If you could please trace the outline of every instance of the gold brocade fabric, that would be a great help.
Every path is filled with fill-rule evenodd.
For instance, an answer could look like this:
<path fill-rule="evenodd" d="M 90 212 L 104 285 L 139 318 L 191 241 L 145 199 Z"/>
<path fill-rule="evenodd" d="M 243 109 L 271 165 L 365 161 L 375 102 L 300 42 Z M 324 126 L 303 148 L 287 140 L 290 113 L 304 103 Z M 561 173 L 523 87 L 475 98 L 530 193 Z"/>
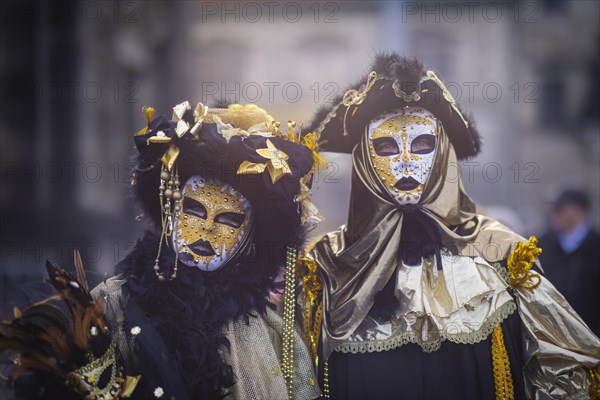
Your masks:
<path fill-rule="evenodd" d="M 270 129 L 274 120 L 266 111 L 257 107 L 236 105 L 231 105 L 227 108 L 209 108 L 206 117 L 204 118 L 204 122 L 211 123 L 215 123 L 214 116 L 218 116 L 222 122 L 222 123 L 231 124 L 237 128 L 247 130 L 256 125 L 261 123 L 265 123 L 265 126 Z M 275 133 L 278 129 L 273 128 L 271 132 Z"/>
<path fill-rule="evenodd" d="M 319 264 L 321 277 L 323 281 L 323 344 L 324 356 L 328 357 L 335 348 L 336 344 L 349 338 L 366 317 L 373 304 L 375 294 L 382 290 L 396 270 L 398 253 L 402 242 L 401 235 L 404 212 L 411 212 L 410 206 L 404 209 L 394 202 L 377 176 L 369 159 L 367 134 L 352 153 L 353 163 L 352 188 L 348 221 L 345 226 L 324 236 L 314 247 L 308 256 Z M 441 245 L 456 255 L 473 257 L 478 256 L 490 263 L 505 259 L 510 252 L 511 246 L 522 238 L 498 222 L 476 213 L 476 206 L 465 192 L 458 171 L 456 154 L 446 135 L 443 131 L 438 139 L 432 174 L 425 186 L 421 200 L 416 207 L 437 225 L 441 234 Z"/>

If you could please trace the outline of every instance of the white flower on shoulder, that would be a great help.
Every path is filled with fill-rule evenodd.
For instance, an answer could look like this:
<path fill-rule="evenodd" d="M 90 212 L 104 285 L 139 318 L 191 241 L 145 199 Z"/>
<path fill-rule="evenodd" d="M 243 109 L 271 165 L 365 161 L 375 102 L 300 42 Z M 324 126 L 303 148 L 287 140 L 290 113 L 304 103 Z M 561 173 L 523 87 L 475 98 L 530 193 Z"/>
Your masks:
<path fill-rule="evenodd" d="M 153 393 L 156 398 L 159 398 L 163 396 L 164 395 L 164 391 L 160 386 L 156 388 Z"/>

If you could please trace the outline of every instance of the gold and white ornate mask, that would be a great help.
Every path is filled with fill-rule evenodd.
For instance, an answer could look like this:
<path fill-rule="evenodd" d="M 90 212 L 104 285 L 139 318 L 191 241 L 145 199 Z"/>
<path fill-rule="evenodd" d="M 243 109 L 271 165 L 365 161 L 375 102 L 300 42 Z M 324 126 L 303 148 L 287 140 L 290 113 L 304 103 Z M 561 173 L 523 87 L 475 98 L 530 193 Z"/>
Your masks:
<path fill-rule="evenodd" d="M 401 205 L 417 204 L 421 198 L 426 182 L 431 174 L 437 147 L 437 138 L 440 132 L 440 126 L 433 114 L 423 108 L 413 107 L 406 107 L 399 110 L 381 115 L 369 123 L 368 128 L 369 149 L 372 163 L 378 176 L 396 202 Z"/>
<path fill-rule="evenodd" d="M 240 192 L 230 185 L 219 181 L 198 176 L 192 176 L 187 181 L 183 190 L 182 208 L 175 221 L 172 235 L 175 250 L 184 264 L 207 271 L 213 271 L 224 265 L 238 249 L 242 242 L 244 242 L 250 231 L 252 209 L 250 203 Z"/>

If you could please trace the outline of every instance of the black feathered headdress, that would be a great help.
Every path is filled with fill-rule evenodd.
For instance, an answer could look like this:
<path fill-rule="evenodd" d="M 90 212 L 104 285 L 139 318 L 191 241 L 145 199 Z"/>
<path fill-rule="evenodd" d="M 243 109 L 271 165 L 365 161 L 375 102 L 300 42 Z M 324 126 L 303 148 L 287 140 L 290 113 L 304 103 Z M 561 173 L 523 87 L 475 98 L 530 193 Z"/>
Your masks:
<path fill-rule="evenodd" d="M 158 224 L 163 224 L 158 190 L 162 169 L 174 170 L 176 165 L 179 181 L 184 182 L 191 176 L 197 175 L 229 184 L 241 192 L 251 203 L 254 215 L 254 240 L 257 245 L 281 244 L 284 248 L 289 244 L 302 246 L 306 226 L 319 218 L 318 213 L 311 203 L 307 192 L 313 170 L 316 152 L 291 130 L 286 135 L 278 131 L 278 124 L 263 110 L 253 106 L 232 105 L 227 108 L 208 108 L 199 104 L 194 111 L 187 101 L 175 107 L 172 120 L 162 115 L 152 119 L 148 114 L 149 125 L 134 136 L 139 153 L 136 162 L 134 194 L 146 213 Z"/>
<path fill-rule="evenodd" d="M 425 69 L 422 63 L 415 59 L 403 57 L 396 53 L 380 53 L 375 57 L 370 74 L 351 87 L 335 100 L 332 106 L 322 107 L 315 116 L 307 131 L 313 131 L 320 135 L 320 139 L 327 142 L 324 150 L 329 151 L 350 153 L 365 131 L 365 127 L 371 119 L 384 112 L 388 112 L 400 107 L 424 107 L 433 113 L 442 123 L 459 159 L 468 158 L 479 153 L 481 146 L 481 140 L 472 120 L 461 111 L 451 94 L 434 72 Z"/>

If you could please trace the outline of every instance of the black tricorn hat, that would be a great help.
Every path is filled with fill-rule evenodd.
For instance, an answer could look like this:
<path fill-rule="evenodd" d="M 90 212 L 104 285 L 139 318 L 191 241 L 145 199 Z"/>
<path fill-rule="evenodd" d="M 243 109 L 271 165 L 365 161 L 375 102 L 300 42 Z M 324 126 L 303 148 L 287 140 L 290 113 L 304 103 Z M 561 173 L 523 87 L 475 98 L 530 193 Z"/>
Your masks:
<path fill-rule="evenodd" d="M 460 160 L 477 155 L 481 147 L 481 140 L 472 120 L 462 112 L 449 91 L 433 71 L 426 70 L 422 63 L 413 58 L 405 58 L 396 53 L 381 53 L 376 56 L 369 74 L 347 90 L 343 96 L 338 96 L 330 106 L 324 106 L 318 111 L 306 131 L 314 131 L 320 136 L 320 140 L 327 141 L 322 150 L 326 151 L 350 153 L 359 141 L 369 121 L 382 113 L 391 111 L 400 107 L 422 107 L 432 112 L 441 122 Z"/>

